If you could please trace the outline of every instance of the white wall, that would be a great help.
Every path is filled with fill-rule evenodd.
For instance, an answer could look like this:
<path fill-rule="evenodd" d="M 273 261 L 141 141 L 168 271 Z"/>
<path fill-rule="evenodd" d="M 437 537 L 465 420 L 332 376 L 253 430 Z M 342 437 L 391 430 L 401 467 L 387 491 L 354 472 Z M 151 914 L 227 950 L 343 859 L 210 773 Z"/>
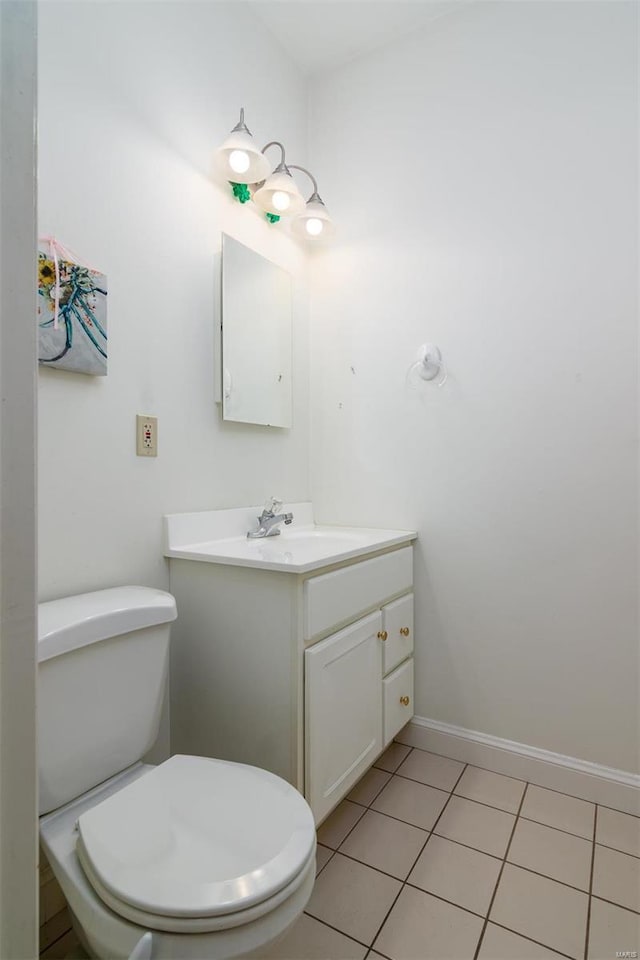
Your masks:
<path fill-rule="evenodd" d="M 38 857 L 36 751 L 36 624 L 35 419 L 36 400 L 34 303 L 36 210 L 35 177 L 36 148 L 34 126 L 36 103 L 36 4 L 28 2 L 4 2 L 0 4 L 0 496 L 0 957 L 15 960 L 37 956 L 37 861 Z"/>
<path fill-rule="evenodd" d="M 109 372 L 107 378 L 90 378 L 47 369 L 40 370 L 40 590 L 42 599 L 128 582 L 168 587 L 167 563 L 161 554 L 161 517 L 163 513 L 256 503 L 273 493 L 293 501 L 308 499 L 308 308 L 305 278 L 306 256 L 295 242 L 236 201 L 209 177 L 212 153 L 236 122 L 241 104 L 256 140 L 283 139 L 291 162 L 306 162 L 306 96 L 297 71 L 240 3 L 142 2 L 51 3 L 40 4 L 39 172 L 40 234 L 52 233 L 108 275 Z M 214 268 L 223 230 L 292 271 L 296 290 L 294 345 L 294 425 L 292 431 L 222 423 L 213 392 Z M 135 416 L 138 412 L 159 417 L 159 459 L 135 456 Z"/>
<path fill-rule="evenodd" d="M 636 12 L 634 3 L 522 3 L 473 4 L 427 29 L 317 80 L 312 91 L 309 129 L 314 168 L 340 227 L 335 244 L 315 262 L 312 319 L 313 395 L 312 487 L 321 520 L 418 528 L 416 712 L 420 715 L 627 770 L 638 770 L 638 635 L 634 592 L 637 585 L 636 280 L 637 261 Z M 450 369 L 445 388 L 408 389 L 404 378 L 421 342 L 438 342 Z"/>

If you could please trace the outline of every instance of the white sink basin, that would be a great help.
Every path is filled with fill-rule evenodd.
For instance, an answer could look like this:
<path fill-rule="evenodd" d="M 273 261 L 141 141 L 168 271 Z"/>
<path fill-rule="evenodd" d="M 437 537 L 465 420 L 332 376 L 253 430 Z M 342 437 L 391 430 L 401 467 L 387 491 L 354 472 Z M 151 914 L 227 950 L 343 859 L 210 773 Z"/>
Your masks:
<path fill-rule="evenodd" d="M 411 531 L 320 525 L 314 524 L 311 504 L 294 504 L 284 508 L 294 514 L 294 522 L 288 526 L 282 526 L 280 536 L 251 539 L 246 538 L 246 530 L 256 528 L 255 519 L 261 509 L 254 507 L 237 510 L 215 511 L 199 514 L 179 514 L 165 517 L 165 556 L 293 573 L 303 573 L 415 539 L 416 533 Z M 234 527 L 240 530 L 229 535 Z"/>

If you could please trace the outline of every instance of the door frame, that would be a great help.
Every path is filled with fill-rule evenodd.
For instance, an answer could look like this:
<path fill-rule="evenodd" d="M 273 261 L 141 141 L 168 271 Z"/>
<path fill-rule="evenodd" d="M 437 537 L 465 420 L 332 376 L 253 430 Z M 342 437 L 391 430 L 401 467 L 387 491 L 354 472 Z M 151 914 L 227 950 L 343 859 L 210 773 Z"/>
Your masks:
<path fill-rule="evenodd" d="M 31 0 L 0 0 L 0 573 L 0 957 L 21 960 L 38 956 L 38 840 L 36 742 L 36 649 L 37 625 L 36 542 L 36 398 L 37 376 L 36 331 L 36 170 L 37 4 Z"/>

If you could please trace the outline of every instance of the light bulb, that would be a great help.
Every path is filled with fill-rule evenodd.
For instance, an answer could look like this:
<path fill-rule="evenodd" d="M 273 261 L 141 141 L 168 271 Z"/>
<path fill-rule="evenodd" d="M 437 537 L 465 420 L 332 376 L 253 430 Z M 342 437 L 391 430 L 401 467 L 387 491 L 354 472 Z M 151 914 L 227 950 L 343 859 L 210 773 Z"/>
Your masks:
<path fill-rule="evenodd" d="M 277 190 L 273 194 L 271 200 L 273 205 L 277 210 L 284 211 L 290 206 L 290 198 L 289 194 L 283 191 Z"/>
<path fill-rule="evenodd" d="M 232 150 L 229 156 L 229 164 L 233 171 L 237 173 L 243 173 L 247 171 L 250 165 L 250 158 L 247 152 L 243 150 Z"/>
<path fill-rule="evenodd" d="M 322 232 L 323 228 L 323 223 L 321 219 L 314 217 L 310 217 L 305 222 L 305 227 L 308 234 L 312 236 L 318 236 Z"/>

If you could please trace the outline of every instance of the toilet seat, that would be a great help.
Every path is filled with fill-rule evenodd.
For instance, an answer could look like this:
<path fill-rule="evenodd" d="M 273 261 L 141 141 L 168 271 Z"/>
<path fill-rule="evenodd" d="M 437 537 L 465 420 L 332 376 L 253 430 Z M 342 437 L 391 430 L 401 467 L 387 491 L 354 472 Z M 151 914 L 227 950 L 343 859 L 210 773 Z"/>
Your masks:
<path fill-rule="evenodd" d="M 150 929 L 181 932 L 204 932 L 241 925 L 274 909 L 303 883 L 315 857 L 315 826 L 307 803 L 291 785 L 270 773 L 254 767 L 201 757 L 175 756 L 79 816 L 76 850 L 87 878 L 98 895 L 116 913 Z"/>

